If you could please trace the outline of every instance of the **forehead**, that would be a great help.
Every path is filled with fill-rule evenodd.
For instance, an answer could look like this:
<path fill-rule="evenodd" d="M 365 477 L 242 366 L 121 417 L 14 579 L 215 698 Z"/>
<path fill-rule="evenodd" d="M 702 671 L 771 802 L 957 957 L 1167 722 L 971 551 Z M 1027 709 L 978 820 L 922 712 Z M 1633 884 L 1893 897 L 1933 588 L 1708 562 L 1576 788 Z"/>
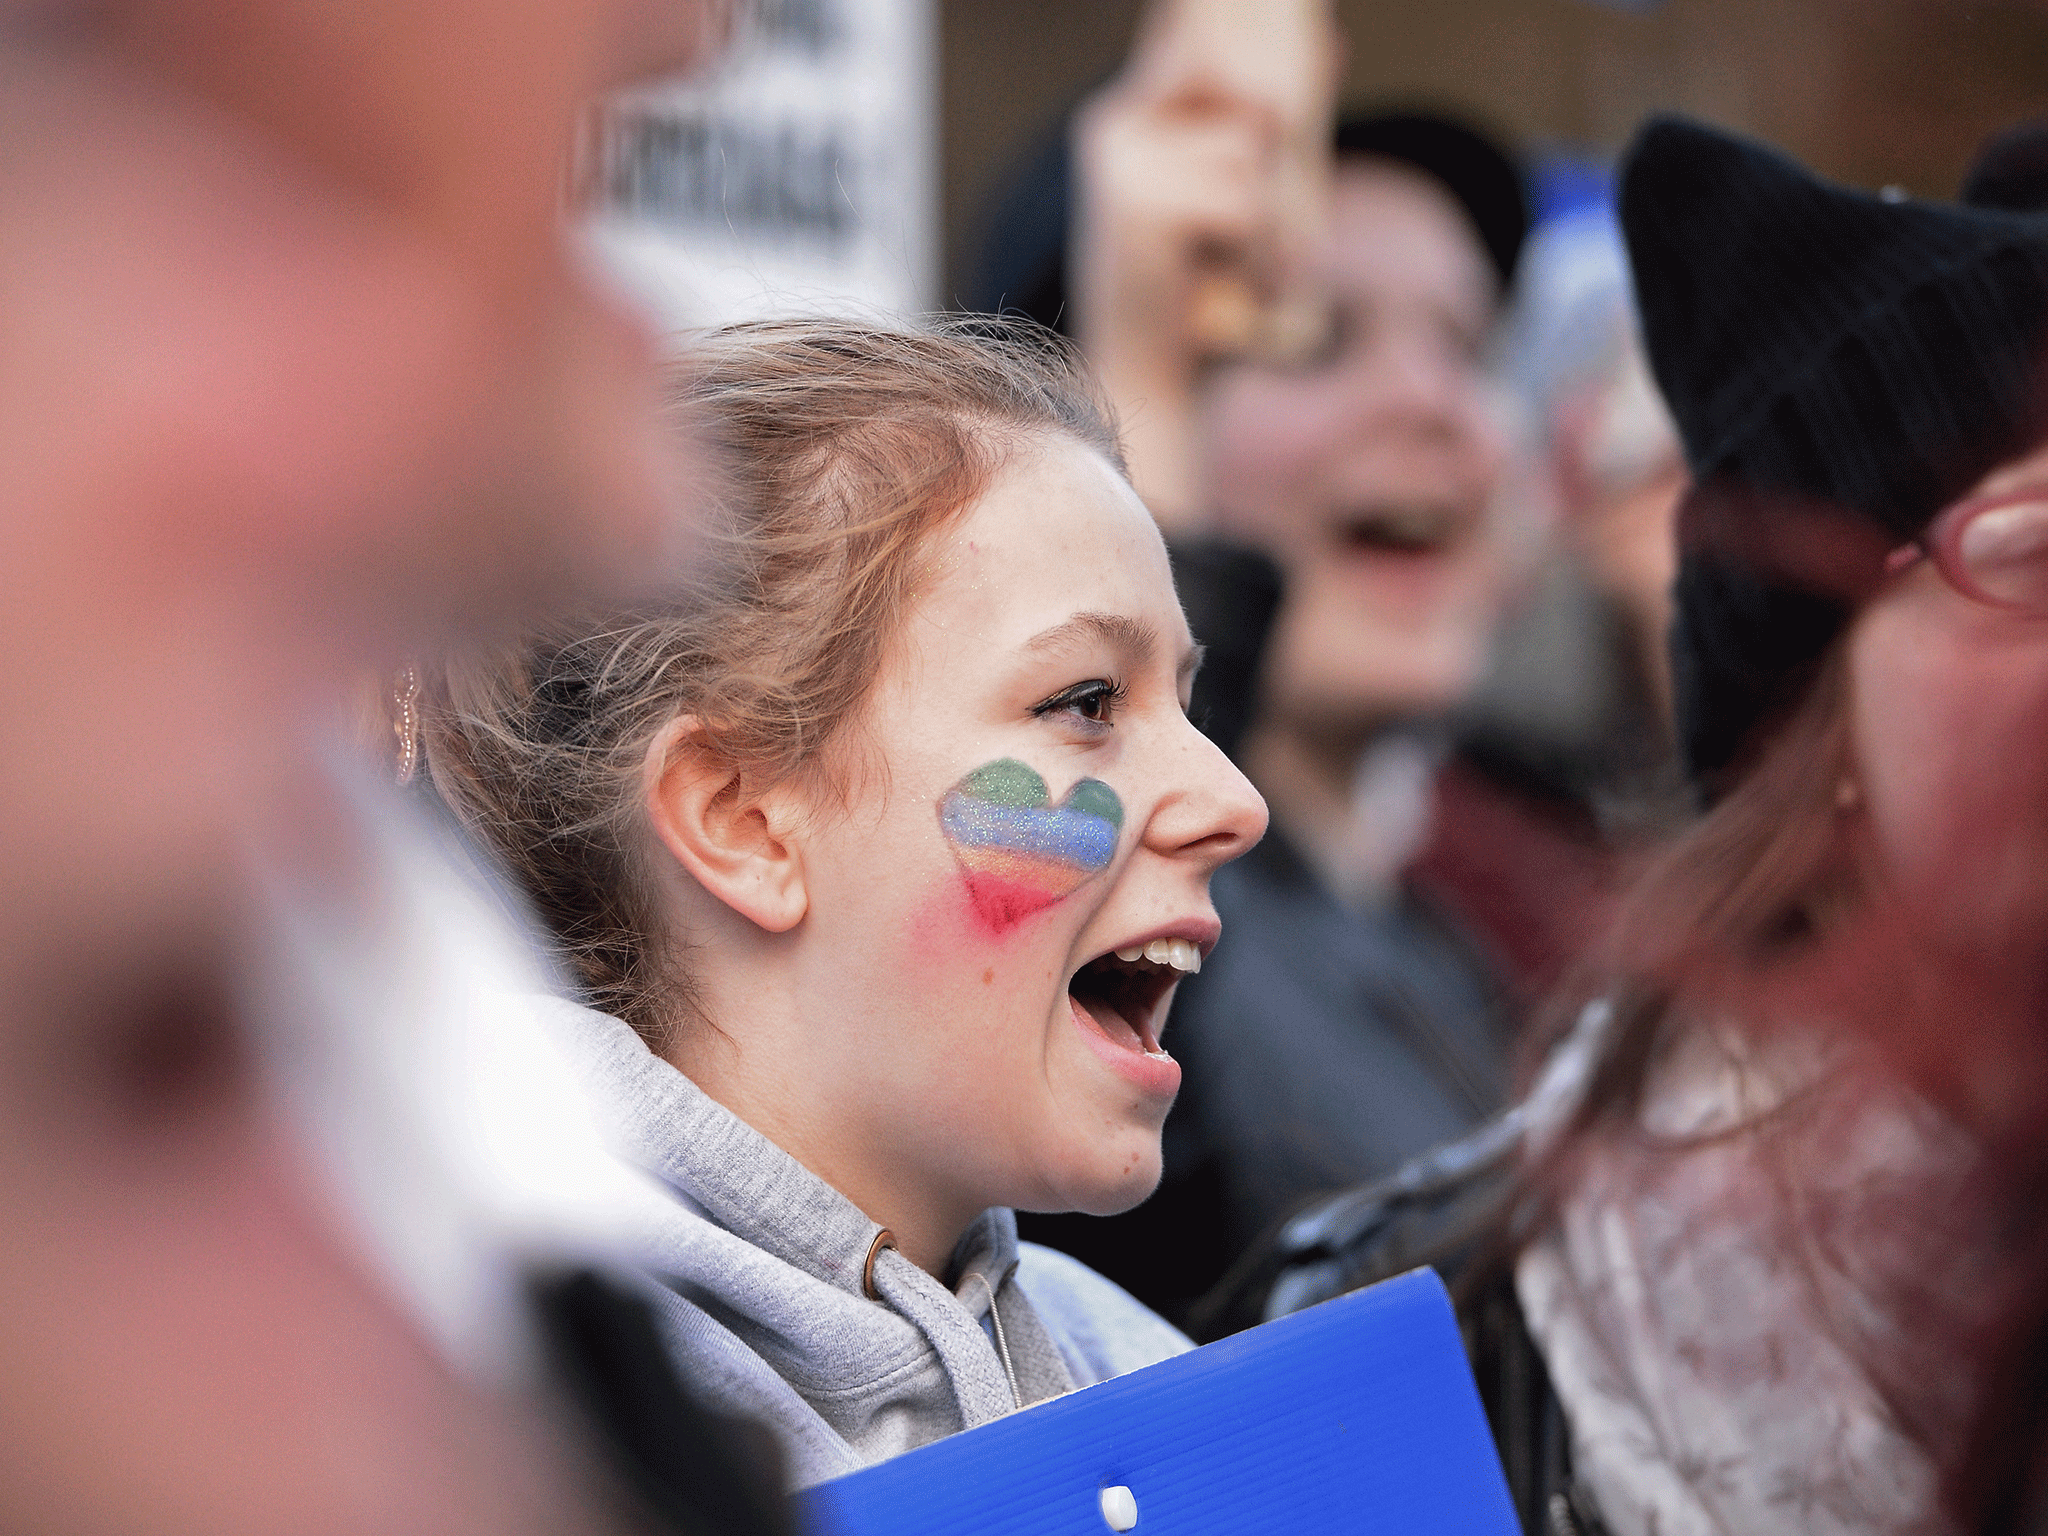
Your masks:
<path fill-rule="evenodd" d="M 1123 614 L 1150 623 L 1177 648 L 1188 640 L 1163 542 L 1148 512 L 1122 476 L 1100 453 L 1063 437 L 1024 439 L 1006 456 L 982 494 L 935 543 L 915 616 L 949 634 L 995 645 L 1018 644 L 1079 612 Z"/>
<path fill-rule="evenodd" d="M 1340 161 L 1334 181 L 1327 274 L 1340 293 L 1366 297 L 1381 291 L 1422 294 L 1491 309 L 1496 287 L 1490 263 L 1462 206 L 1435 179 L 1390 159 L 1359 157 Z"/>

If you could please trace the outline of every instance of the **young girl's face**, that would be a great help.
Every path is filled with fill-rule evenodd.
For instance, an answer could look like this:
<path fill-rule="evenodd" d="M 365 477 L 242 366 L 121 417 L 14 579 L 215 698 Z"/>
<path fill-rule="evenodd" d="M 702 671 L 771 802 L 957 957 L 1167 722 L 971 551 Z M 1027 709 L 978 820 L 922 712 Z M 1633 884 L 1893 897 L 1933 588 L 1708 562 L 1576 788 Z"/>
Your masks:
<path fill-rule="evenodd" d="M 864 1144 L 847 1155 L 893 1164 L 885 1176 L 920 1186 L 925 1203 L 966 1219 L 990 1204 L 1103 1214 L 1126 1209 L 1150 1192 L 1159 1177 L 1160 1127 L 1180 1085 L 1165 1019 L 1174 986 L 1219 939 L 1208 877 L 1263 835 L 1266 811 L 1255 790 L 1184 714 L 1197 655 L 1174 591 L 1164 546 L 1141 502 L 1101 455 L 1062 438 L 1023 443 L 977 502 L 929 552 L 919 594 L 886 663 L 855 746 L 851 811 L 822 818 L 805 846 L 804 992 L 821 1012 L 805 1073 L 826 1072 L 838 1135 Z"/>

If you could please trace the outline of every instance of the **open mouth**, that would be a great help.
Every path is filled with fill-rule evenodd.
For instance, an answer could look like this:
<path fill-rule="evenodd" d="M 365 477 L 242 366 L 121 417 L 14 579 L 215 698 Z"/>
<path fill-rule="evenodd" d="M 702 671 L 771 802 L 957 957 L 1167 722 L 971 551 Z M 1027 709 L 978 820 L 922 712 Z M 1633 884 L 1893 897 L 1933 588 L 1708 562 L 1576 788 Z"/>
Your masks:
<path fill-rule="evenodd" d="M 1166 1055 L 1158 1039 L 1167 999 L 1178 979 L 1201 970 L 1201 948 L 1184 939 L 1166 938 L 1103 954 L 1077 970 L 1067 988 L 1074 1003 L 1112 1043 L 1123 1049 L 1154 1056 Z"/>
<path fill-rule="evenodd" d="M 1408 555 L 1426 555 L 1440 552 L 1458 541 L 1473 522 L 1462 509 L 1445 504 L 1390 503 L 1349 510 L 1337 517 L 1333 532 L 1339 547 L 1349 552 Z"/>

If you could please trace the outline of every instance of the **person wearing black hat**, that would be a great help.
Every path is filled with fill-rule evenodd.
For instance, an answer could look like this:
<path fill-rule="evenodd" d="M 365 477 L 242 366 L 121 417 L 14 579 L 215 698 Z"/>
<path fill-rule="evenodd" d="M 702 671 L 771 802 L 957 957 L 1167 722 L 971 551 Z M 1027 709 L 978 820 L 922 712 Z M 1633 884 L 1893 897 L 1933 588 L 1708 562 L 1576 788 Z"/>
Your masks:
<path fill-rule="evenodd" d="M 1709 809 L 1637 891 L 1592 996 L 1529 1102 L 1465 1146 L 1307 1215 L 1268 1295 L 1290 1307 L 1432 1256 L 1397 1241 L 1520 1158 L 1523 1170 L 1494 1212 L 1512 1274 L 1471 1299 L 1481 1375 L 1526 1522 L 1553 1531 L 1932 1532 L 2042 1529 L 2048 1252 L 2037 1217 L 2048 1089 L 2048 419 L 2048 214 L 1871 195 L 1829 184 L 1765 147 L 1681 120 L 1657 119 L 1639 133 L 1623 164 L 1620 202 L 1652 364 L 1682 436 L 1694 482 L 1682 505 L 1673 649 L 1683 750 Z"/>
<path fill-rule="evenodd" d="M 1865 1306 L 1903 1321 L 1896 1336 L 1850 1328 L 1853 1353 L 1939 1481 L 1943 1505 L 1962 1526 L 2013 1528 L 2039 1448 L 2042 1252 L 2011 1220 L 2030 1206 L 2048 1078 L 2041 1024 L 2048 1007 L 2048 348 L 2048 215 L 2006 171 L 2028 158 L 2011 136 L 1988 146 L 1958 206 L 1843 190 L 1759 146 L 1667 119 L 1638 136 L 1621 202 L 1654 369 L 1680 427 L 1695 484 L 1681 508 L 1673 649 L 1682 746 L 1712 810 L 1663 894 L 1725 899 L 1719 918 L 1685 925 L 1698 946 L 1763 953 L 1742 980 L 1755 1025 L 1794 1021 L 1843 1050 L 1872 1053 L 1915 1106 L 1870 1120 L 1890 1134 L 1910 1115 L 1936 1145 L 1892 1170 L 1890 1185 L 1803 1224 L 1816 1241 L 1867 1222 L 1854 1244 Z M 1823 1101 L 1853 1107 L 1853 1090 L 1832 1083 Z M 1838 1316 L 1840 1296 L 1816 1299 L 1818 1317 Z"/>
<path fill-rule="evenodd" d="M 1243 764 L 1273 805 L 1276 827 L 1241 879 L 1214 891 L 1227 936 L 1204 975 L 1181 988 L 1166 1042 L 1185 1068 L 1181 1103 L 1168 1123 L 1166 1180 L 1153 1200 L 1125 1218 L 1027 1220 L 1033 1236 L 1078 1254 L 1172 1316 L 1208 1288 L 1243 1247 L 1299 1198 L 1387 1168 L 1491 1114 L 1505 1091 L 1506 1026 L 1489 971 L 1460 935 L 1412 900 L 1399 880 L 1405 830 L 1420 815 L 1431 770 L 1427 750 L 1404 741 L 1380 757 L 1360 811 L 1359 761 L 1391 726 L 1442 715 L 1472 689 L 1487 658 L 1513 568 L 1499 497 L 1507 448 L 1481 358 L 1499 316 L 1529 218 L 1517 169 L 1484 135 L 1433 114 L 1403 111 L 1347 117 L 1334 126 L 1327 230 L 1313 249 L 1288 251 L 1259 170 L 1285 106 L 1217 102 L 1213 73 L 1189 81 L 1142 57 L 1076 116 L 1073 159 L 1054 158 L 1079 219 L 1068 239 L 1029 241 L 1011 224 L 979 297 L 990 306 L 1022 303 L 1075 329 L 1124 416 L 1135 482 L 1168 532 L 1191 622 L 1211 657 L 1196 691 L 1197 717 Z M 1291 361 L 1219 358 L 1203 348 L 1189 295 L 1220 250 L 1276 268 L 1303 262 L 1333 302 L 1334 324 L 1311 355 Z"/>

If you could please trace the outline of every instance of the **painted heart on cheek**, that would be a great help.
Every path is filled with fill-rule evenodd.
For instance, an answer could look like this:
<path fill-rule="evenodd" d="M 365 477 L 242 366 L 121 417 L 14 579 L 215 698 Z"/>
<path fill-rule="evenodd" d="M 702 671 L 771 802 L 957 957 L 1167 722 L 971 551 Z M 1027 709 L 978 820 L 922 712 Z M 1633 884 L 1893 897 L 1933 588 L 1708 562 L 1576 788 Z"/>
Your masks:
<path fill-rule="evenodd" d="M 939 806 L 941 827 L 959 863 L 976 913 L 997 934 L 1060 900 L 1108 866 L 1114 856 L 1123 819 L 1121 802 L 1109 785 L 1090 777 L 1077 782 L 1058 806 L 1051 805 L 1045 780 L 1027 764 L 1005 757 L 977 768 L 946 793 Z"/>

